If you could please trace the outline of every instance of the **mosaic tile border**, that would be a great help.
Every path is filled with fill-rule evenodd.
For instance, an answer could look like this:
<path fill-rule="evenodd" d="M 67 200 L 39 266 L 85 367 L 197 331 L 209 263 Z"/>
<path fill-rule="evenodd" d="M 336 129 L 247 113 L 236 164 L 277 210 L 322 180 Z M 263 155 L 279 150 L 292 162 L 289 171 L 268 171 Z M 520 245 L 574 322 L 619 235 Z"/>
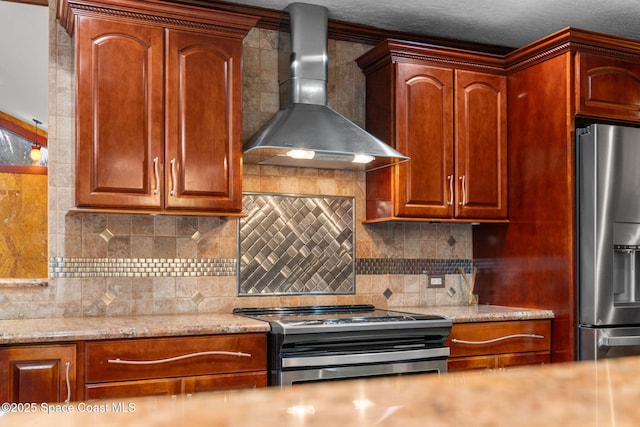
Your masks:
<path fill-rule="evenodd" d="M 117 277 L 183 277 L 206 276 L 236 276 L 237 270 L 237 259 L 150 259 L 93 258 L 51 258 L 49 262 L 50 278 Z M 458 274 L 461 266 L 467 273 L 471 271 L 473 260 L 469 259 L 396 259 L 374 258 L 360 258 L 355 260 L 356 270 L 356 275 L 376 275 L 399 274 L 411 275 L 424 274 Z"/>
<path fill-rule="evenodd" d="M 469 259 L 398 259 L 376 258 L 363 258 L 356 261 L 356 274 L 365 275 L 400 274 L 411 275 L 428 274 L 460 274 L 459 268 L 464 268 L 465 272 L 470 272 L 473 265 L 473 260 Z"/>
<path fill-rule="evenodd" d="M 104 277 L 186 277 L 209 276 L 236 276 L 236 259 L 155 259 L 139 258 L 133 259 L 111 258 L 51 258 L 49 264 L 50 276 L 61 278 Z"/>

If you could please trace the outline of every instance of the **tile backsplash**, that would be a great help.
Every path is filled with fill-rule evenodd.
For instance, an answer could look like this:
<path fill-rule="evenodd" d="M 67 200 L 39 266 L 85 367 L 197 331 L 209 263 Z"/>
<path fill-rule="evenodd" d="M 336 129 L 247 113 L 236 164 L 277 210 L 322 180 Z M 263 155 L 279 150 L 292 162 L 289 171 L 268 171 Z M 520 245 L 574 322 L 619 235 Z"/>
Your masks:
<path fill-rule="evenodd" d="M 355 293 L 324 295 L 282 295 L 238 297 L 236 269 L 238 219 L 181 216 L 69 213 L 74 204 L 74 57 L 71 39 L 55 20 L 55 2 L 50 3 L 49 135 L 49 233 L 50 279 L 47 287 L 0 287 L 0 319 L 183 313 L 229 312 L 234 307 L 292 305 L 371 303 L 381 307 L 463 304 L 462 280 L 458 268 L 470 269 L 472 260 L 472 226 L 467 224 L 390 223 L 364 225 L 365 177 L 363 172 L 270 167 L 244 165 L 243 188 L 245 192 L 353 197 L 355 222 Z M 245 39 L 244 66 L 243 138 L 248 138 L 278 111 L 277 62 L 277 33 L 254 28 Z M 329 105 L 360 125 L 364 124 L 364 77 L 353 60 L 372 46 L 329 40 Z M 427 288 L 427 279 L 430 274 L 445 275 L 445 288 Z"/>

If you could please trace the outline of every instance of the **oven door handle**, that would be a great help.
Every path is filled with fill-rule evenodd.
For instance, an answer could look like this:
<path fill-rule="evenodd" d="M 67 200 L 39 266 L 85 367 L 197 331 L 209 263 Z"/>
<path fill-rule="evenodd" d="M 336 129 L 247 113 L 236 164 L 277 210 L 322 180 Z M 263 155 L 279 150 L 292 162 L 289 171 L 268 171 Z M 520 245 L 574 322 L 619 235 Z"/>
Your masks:
<path fill-rule="evenodd" d="M 282 357 L 282 368 L 313 367 L 329 367 L 339 365 L 350 365 L 370 363 L 383 363 L 430 359 L 448 357 L 450 353 L 449 347 L 438 347 L 429 349 L 390 351 L 385 351 L 369 353 L 357 353 L 314 356 Z"/>
<path fill-rule="evenodd" d="M 599 339 L 598 343 L 600 347 L 619 347 L 636 346 L 640 346 L 640 336 L 623 336 L 621 337 L 603 337 Z"/>

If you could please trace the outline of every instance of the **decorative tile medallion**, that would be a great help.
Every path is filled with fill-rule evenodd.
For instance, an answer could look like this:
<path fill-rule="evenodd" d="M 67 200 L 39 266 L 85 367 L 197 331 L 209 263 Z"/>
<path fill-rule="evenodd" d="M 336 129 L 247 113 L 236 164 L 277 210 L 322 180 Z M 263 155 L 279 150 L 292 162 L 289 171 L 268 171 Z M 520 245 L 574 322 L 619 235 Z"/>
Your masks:
<path fill-rule="evenodd" d="M 239 261 L 238 288 L 239 295 L 252 295 L 307 294 L 317 293 L 328 294 L 350 294 L 355 292 L 354 223 L 354 201 L 353 197 L 309 196 L 256 193 L 245 193 L 243 199 L 244 210 L 249 215 L 238 222 Z"/>

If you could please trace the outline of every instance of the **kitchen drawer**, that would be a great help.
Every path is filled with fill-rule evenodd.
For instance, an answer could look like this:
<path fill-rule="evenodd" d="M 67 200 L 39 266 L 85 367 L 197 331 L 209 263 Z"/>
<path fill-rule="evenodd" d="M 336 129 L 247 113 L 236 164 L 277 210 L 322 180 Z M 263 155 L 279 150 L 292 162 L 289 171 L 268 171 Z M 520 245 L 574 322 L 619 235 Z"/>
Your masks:
<path fill-rule="evenodd" d="M 191 395 L 200 392 L 244 389 L 266 387 L 266 371 L 248 372 L 209 375 L 181 378 L 159 378 L 155 379 L 126 381 L 86 384 L 86 399 L 122 398 L 132 397 L 187 394 Z"/>
<path fill-rule="evenodd" d="M 454 324 L 446 344 L 450 347 L 450 357 L 489 355 L 507 353 L 550 351 L 551 320 L 528 320 L 526 321 L 484 322 Z"/>
<path fill-rule="evenodd" d="M 266 334 L 224 334 L 212 336 L 132 339 L 86 342 L 86 383 L 177 377 L 239 372 L 266 371 Z"/>

